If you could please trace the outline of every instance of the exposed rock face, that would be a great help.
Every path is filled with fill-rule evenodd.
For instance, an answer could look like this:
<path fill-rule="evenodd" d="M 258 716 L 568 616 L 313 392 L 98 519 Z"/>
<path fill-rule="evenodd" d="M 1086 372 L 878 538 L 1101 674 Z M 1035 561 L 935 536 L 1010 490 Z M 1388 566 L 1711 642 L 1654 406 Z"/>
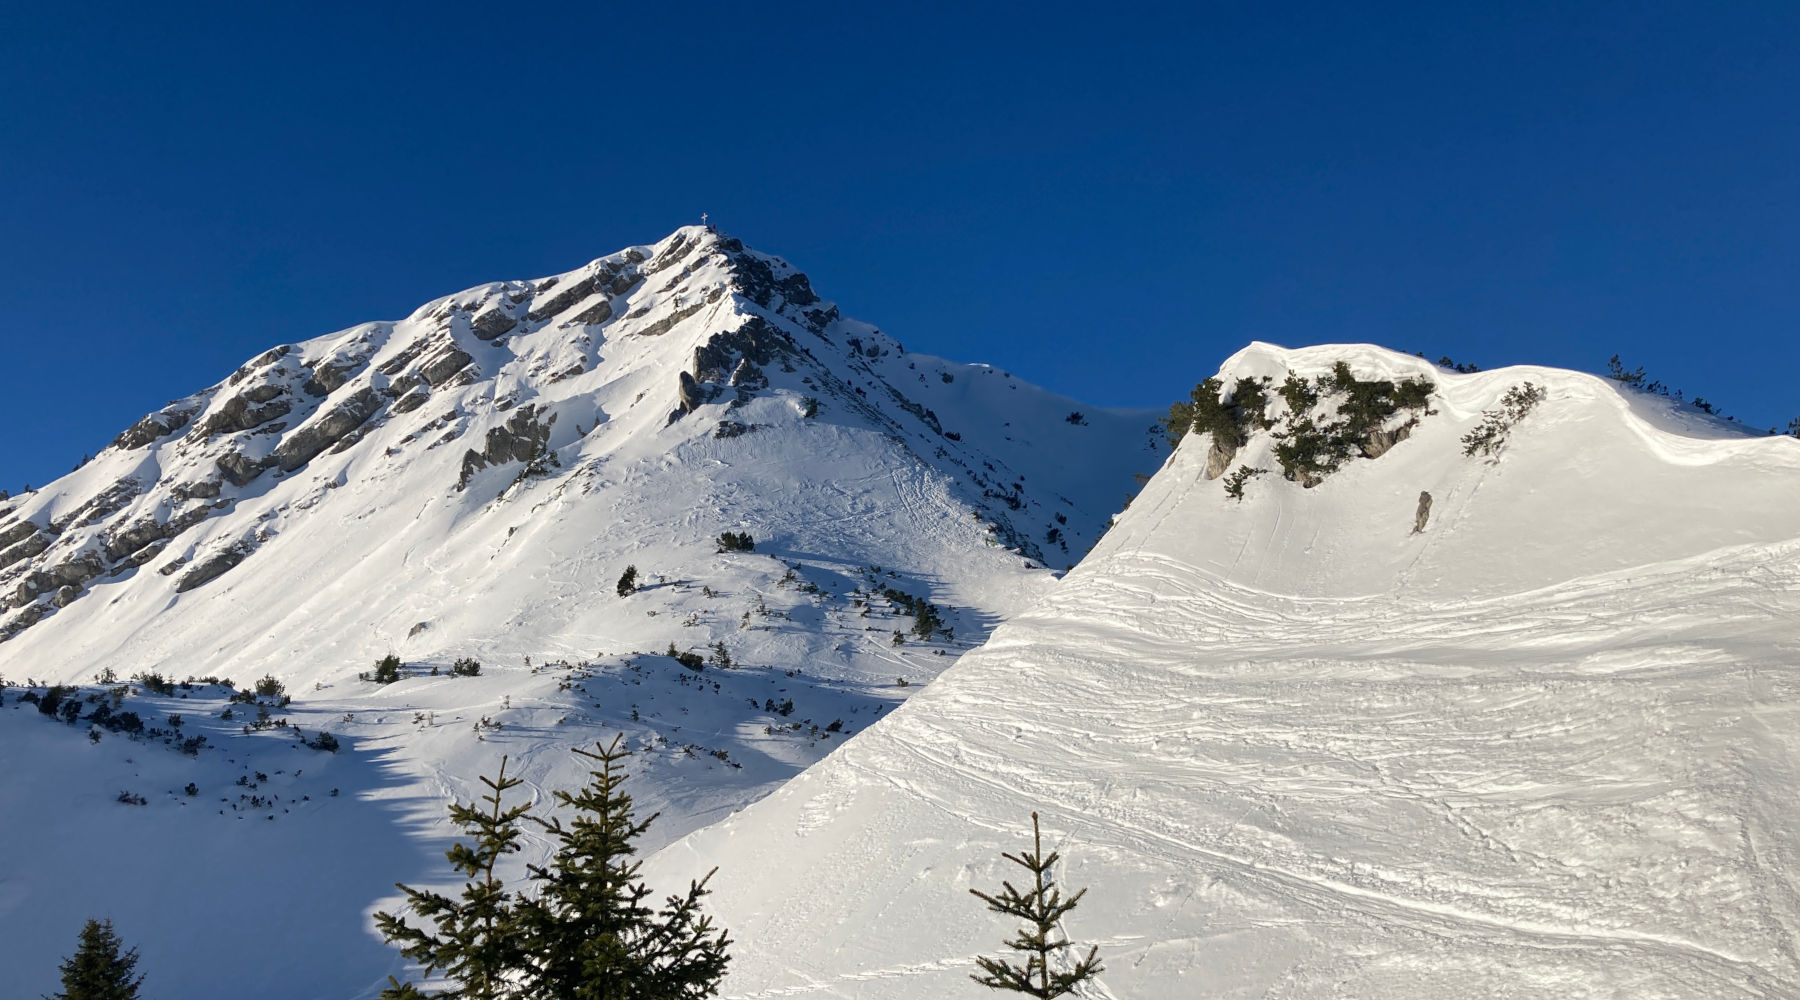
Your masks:
<path fill-rule="evenodd" d="M 200 438 L 207 438 L 220 433 L 233 433 L 252 429 L 286 414 L 292 409 L 292 403 L 286 399 L 271 398 L 258 407 L 243 394 L 234 397 L 200 424 L 193 433 Z"/>
<path fill-rule="evenodd" d="M 1415 518 L 1415 524 L 1412 534 L 1422 533 L 1427 524 L 1432 506 L 1432 497 L 1429 492 L 1423 491 L 1419 495 Z"/>
<path fill-rule="evenodd" d="M 142 447 L 183 428 L 191 421 L 197 410 L 193 409 L 166 410 L 146 416 L 122 433 L 111 443 L 111 447 L 123 450 L 130 450 Z"/>
<path fill-rule="evenodd" d="M 545 453 L 556 414 L 552 413 L 540 424 L 536 405 L 528 404 L 519 409 L 501 426 L 488 430 L 484 448 L 479 451 L 472 449 L 466 451 L 456 489 L 462 491 L 475 474 L 489 467 L 511 462 L 530 462 L 538 459 Z"/>
<path fill-rule="evenodd" d="M 710 303 L 706 301 L 701 301 L 680 309 L 674 313 L 646 326 L 638 331 L 638 335 L 648 337 L 659 336 L 700 311 Z"/>
<path fill-rule="evenodd" d="M 303 391 L 312 396 L 321 397 L 328 395 L 348 383 L 349 379 L 362 369 L 365 363 L 364 359 L 352 359 L 331 363 L 321 364 L 315 367 L 311 376 L 302 387 Z"/>
<path fill-rule="evenodd" d="M 1373 428 L 1360 444 L 1361 449 L 1366 457 L 1372 459 L 1379 458 L 1409 436 L 1417 421 L 1415 419 L 1392 429 Z"/>
<path fill-rule="evenodd" d="M 571 322 L 578 324 L 597 325 L 604 323 L 613 316 L 613 310 L 610 300 L 603 298 L 572 318 Z"/>
<path fill-rule="evenodd" d="M 236 452 L 229 452 L 215 459 L 215 463 L 227 481 L 239 487 L 246 486 L 265 470 L 267 459 L 254 459 Z"/>
<path fill-rule="evenodd" d="M 35 534 L 39 530 L 37 525 L 30 521 L 21 521 L 0 530 L 0 552 Z"/>
<path fill-rule="evenodd" d="M 52 593 L 64 587 L 80 588 L 103 572 L 105 567 L 99 554 L 88 550 L 52 568 L 27 574 L 15 589 L 14 601 L 20 605 L 33 601 L 39 594 Z"/>
<path fill-rule="evenodd" d="M 177 580 L 176 591 L 182 593 L 193 590 L 217 578 L 243 562 L 252 550 L 247 544 L 240 542 L 193 565 Z"/>
<path fill-rule="evenodd" d="M 498 305 L 494 305 L 476 314 L 471 320 L 472 329 L 477 338 L 484 341 L 493 341 L 518 327 L 518 321 Z"/>
<path fill-rule="evenodd" d="M 196 506 L 184 511 L 163 523 L 150 517 L 133 522 L 114 533 L 103 536 L 101 544 L 108 559 L 119 560 L 132 555 L 157 542 L 166 542 L 206 519 L 212 510 L 205 506 Z"/>
<path fill-rule="evenodd" d="M 442 385 L 472 362 L 473 357 L 451 344 L 430 361 L 420 367 L 419 374 L 429 384 L 435 387 Z"/>
<path fill-rule="evenodd" d="M 689 372 L 683 371 L 679 373 L 678 392 L 678 407 L 671 414 L 669 420 L 670 424 L 712 399 L 712 392 L 698 381 Z"/>
<path fill-rule="evenodd" d="M 284 440 L 271 459 L 285 472 L 290 472 L 300 467 L 360 427 L 381 408 L 381 398 L 371 389 L 364 388 L 327 413 L 304 426 Z"/>
<path fill-rule="evenodd" d="M 409 413 L 421 407 L 431 397 L 428 389 L 416 389 L 395 402 L 392 407 L 393 412 L 397 414 Z"/>
<path fill-rule="evenodd" d="M 8 567 L 22 560 L 36 556 L 47 550 L 52 540 L 52 536 L 35 532 L 35 525 L 29 525 L 34 531 L 18 542 L 0 552 L 0 569 Z"/>
<path fill-rule="evenodd" d="M 125 507 L 142 491 L 142 484 L 134 478 L 127 478 L 118 481 L 80 506 L 69 515 L 52 524 L 52 533 L 60 534 L 72 524 L 87 525 L 99 521 Z"/>
<path fill-rule="evenodd" d="M 1207 463 L 1204 475 L 1205 480 L 1214 480 L 1225 474 L 1236 454 L 1238 449 L 1234 447 L 1222 447 L 1220 443 L 1216 438 L 1211 438 L 1207 458 Z"/>
<path fill-rule="evenodd" d="M 795 271 L 785 276 L 779 276 L 769 262 L 744 252 L 743 244 L 734 238 L 720 240 L 719 245 L 731 261 L 733 275 L 744 295 L 764 308 L 778 308 L 775 299 L 779 296 L 786 305 L 804 307 L 820 301 L 805 274 Z"/>
<path fill-rule="evenodd" d="M 55 606 L 59 608 L 66 608 L 76 600 L 80 592 L 75 586 L 66 585 L 58 589 L 53 599 Z"/>
<path fill-rule="evenodd" d="M 730 384 L 743 389 L 758 390 L 768 388 L 770 382 L 765 372 L 749 358 L 745 357 L 739 361 L 730 378 Z"/>
<path fill-rule="evenodd" d="M 609 263 L 602 266 L 588 277 L 561 287 L 556 294 L 541 301 L 528 314 L 528 320 L 540 322 L 565 312 L 596 293 L 603 292 L 611 296 L 621 295 L 642 280 L 642 275 L 634 268 L 627 267 L 622 270 Z M 592 324 L 604 323 L 613 314 L 610 302 L 603 299 L 573 318 L 574 322 Z M 551 282 L 539 286 L 539 291 L 545 291 L 552 287 Z M 628 260 L 627 265 L 637 262 Z"/>

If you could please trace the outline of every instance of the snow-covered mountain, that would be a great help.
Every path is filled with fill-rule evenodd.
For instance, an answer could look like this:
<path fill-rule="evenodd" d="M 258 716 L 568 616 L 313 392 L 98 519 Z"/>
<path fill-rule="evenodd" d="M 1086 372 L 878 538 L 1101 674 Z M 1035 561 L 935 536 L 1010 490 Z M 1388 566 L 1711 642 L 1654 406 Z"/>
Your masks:
<path fill-rule="evenodd" d="M 1229 360 L 1196 429 L 1092 553 L 1063 582 L 903 707 L 765 800 L 657 854 L 649 868 L 664 881 L 718 865 L 712 909 L 740 942 L 725 996 L 900 1000 L 979 995 L 967 976 L 1015 927 L 968 895 L 1016 875 L 1000 853 L 1028 848 L 1033 810 L 1064 859 L 1063 885 L 1090 889 L 1063 927 L 1076 942 L 1098 943 L 1106 969 L 1087 996 L 1129 998 L 1800 997 L 1800 811 L 1792 791 L 1800 779 L 1800 440 L 1758 437 L 1594 377 L 1532 367 L 1459 375 L 1374 347 L 1281 349 L 1258 343 Z"/>
<path fill-rule="evenodd" d="M 371 323 L 264 353 L 218 384 L 151 413 L 80 470 L 30 494 L 0 501 L 0 675 L 13 684 L 86 683 L 111 674 L 279 681 L 293 700 L 262 725 L 222 687 L 197 686 L 159 695 L 138 684 L 120 702 L 173 740 L 209 737 L 197 755 L 42 719 L 11 690 L 0 723 L 0 840 L 31 864 L 0 870 L 0 940 L 40 961 L 8 964 L 28 994 L 51 988 L 55 962 L 86 916 L 110 914 L 143 955 L 160 995 L 214 995 L 225 955 L 259 953 L 277 939 L 285 957 L 228 971 L 234 986 L 273 996 L 369 996 L 400 963 L 371 936 L 365 913 L 392 900 L 392 881 L 443 878 L 444 806 L 510 753 L 534 788 L 574 785 L 581 773 L 565 750 L 623 729 L 633 745 L 638 801 L 663 813 L 649 848 L 753 801 L 863 728 L 1053 587 L 1168 450 L 1150 412 L 1097 410 L 1026 384 L 999 369 L 919 355 L 818 298 L 801 272 L 696 226 L 551 278 L 490 284 L 428 303 L 403 321 Z M 397 684 L 362 679 L 389 652 L 405 663 Z M 322 730 L 343 742 L 337 755 L 301 746 Z M 752 550 L 722 551 L 721 532 L 752 536 Z M 621 597 L 615 585 L 635 565 L 639 590 Z M 461 659 L 480 661 L 478 677 L 450 675 Z"/>

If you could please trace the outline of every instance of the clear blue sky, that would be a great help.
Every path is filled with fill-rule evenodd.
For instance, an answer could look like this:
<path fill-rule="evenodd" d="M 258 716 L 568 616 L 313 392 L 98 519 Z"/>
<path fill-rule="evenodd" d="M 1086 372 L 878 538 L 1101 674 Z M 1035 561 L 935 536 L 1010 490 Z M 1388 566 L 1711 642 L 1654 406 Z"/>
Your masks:
<path fill-rule="evenodd" d="M 1770 3 L 943 5 L 688 3 L 274 5 L 9 4 L 0 38 L 0 372 L 0 487 L 46 482 L 150 409 L 216 381 L 263 348 L 410 311 L 425 300 L 484 281 L 557 272 L 712 214 L 722 228 L 809 271 L 821 293 L 918 350 L 989 363 L 1095 404 L 1166 405 L 1245 342 L 1370 341 L 1491 366 L 1527 361 L 1598 370 L 1613 353 L 1764 428 L 1800 413 L 1794 334 L 1800 318 L 1800 4 Z"/>

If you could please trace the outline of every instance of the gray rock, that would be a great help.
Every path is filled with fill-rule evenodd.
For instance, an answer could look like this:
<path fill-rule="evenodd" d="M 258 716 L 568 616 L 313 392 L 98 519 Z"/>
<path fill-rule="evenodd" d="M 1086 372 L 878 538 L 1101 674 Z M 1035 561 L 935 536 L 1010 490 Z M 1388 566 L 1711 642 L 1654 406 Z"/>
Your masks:
<path fill-rule="evenodd" d="M 189 508 L 166 521 L 159 521 L 152 518 L 141 519 L 102 537 L 101 547 L 109 559 L 118 560 L 140 551 L 153 543 L 166 542 L 205 520 L 212 509 L 202 505 Z"/>
<path fill-rule="evenodd" d="M 0 529 L 0 550 L 4 550 L 34 534 L 39 530 L 37 525 L 31 521 L 25 520 Z"/>
<path fill-rule="evenodd" d="M 252 482 L 272 463 L 269 458 L 253 459 L 236 452 L 228 452 L 216 459 L 215 463 L 227 481 L 239 487 L 245 486 Z"/>
<path fill-rule="evenodd" d="M 514 412 L 504 424 L 488 430 L 483 449 L 466 451 L 456 489 L 461 492 L 475 474 L 489 467 L 512 462 L 531 462 L 541 459 L 547 449 L 551 431 L 557 415 L 552 412 L 540 423 L 536 404 L 527 404 Z"/>
<path fill-rule="evenodd" d="M 709 303 L 702 301 L 693 304 L 646 326 L 637 332 L 642 336 L 658 336 L 668 331 L 681 322 L 702 310 Z"/>
<path fill-rule="evenodd" d="M 285 391 L 281 386 L 270 384 L 264 384 L 250 388 L 243 393 L 244 398 L 253 403 L 265 403 L 282 395 Z"/>
<path fill-rule="evenodd" d="M 479 340 L 492 341 L 515 329 L 519 322 L 496 304 L 475 315 L 471 321 L 474 334 Z"/>
<path fill-rule="evenodd" d="M 178 579 L 175 590 L 179 593 L 188 592 L 217 578 L 243 562 L 252 550 L 246 543 L 240 542 L 193 565 Z"/>
<path fill-rule="evenodd" d="M 1239 449 L 1235 447 L 1222 447 L 1219 441 L 1209 436 L 1209 445 L 1206 468 L 1203 475 L 1206 480 L 1214 480 L 1225 474 Z"/>
<path fill-rule="evenodd" d="M 193 433 L 200 438 L 207 438 L 220 433 L 233 433 L 252 429 L 286 414 L 292 409 L 292 402 L 286 398 L 274 399 L 256 407 L 243 394 L 234 397 L 200 424 Z"/>
<path fill-rule="evenodd" d="M 362 369 L 366 363 L 366 358 L 352 358 L 320 364 L 314 368 L 312 374 L 302 388 L 304 392 L 316 397 L 323 397 L 347 384 L 351 377 Z"/>
<path fill-rule="evenodd" d="M 764 371 L 749 358 L 745 357 L 741 359 L 731 375 L 730 384 L 741 389 L 757 390 L 769 388 L 769 380 Z"/>
<path fill-rule="evenodd" d="M 613 309 L 610 300 L 603 298 L 598 301 L 572 318 L 571 322 L 576 324 L 591 325 L 598 325 L 604 323 L 612 317 Z"/>
<path fill-rule="evenodd" d="M 419 375 L 431 386 L 440 386 L 471 363 L 474 358 L 454 345 L 449 345 L 431 360 L 420 367 Z"/>
<path fill-rule="evenodd" d="M 35 603 L 25 607 L 6 626 L 0 626 L 0 642 L 8 641 L 49 615 L 53 609 L 48 602 Z"/>
<path fill-rule="evenodd" d="M 0 551 L 0 568 L 4 568 L 28 558 L 34 557 L 47 550 L 52 541 L 52 536 L 41 533 L 34 533 L 10 547 Z"/>
<path fill-rule="evenodd" d="M 392 407 L 393 412 L 400 414 L 409 413 L 421 407 L 430 397 L 430 391 L 426 389 L 418 389 L 409 393 L 394 403 Z"/>
<path fill-rule="evenodd" d="M 1422 491 L 1419 496 L 1415 517 L 1415 524 L 1412 534 L 1422 533 L 1428 522 L 1433 500 L 1429 492 Z"/>
<path fill-rule="evenodd" d="M 57 608 L 66 608 L 78 598 L 81 592 L 78 588 L 72 585 L 65 585 L 57 590 L 53 598 L 53 602 Z"/>
<path fill-rule="evenodd" d="M 325 414 L 302 427 L 283 441 L 269 461 L 288 473 L 294 471 L 360 427 L 381 408 L 381 397 L 371 389 L 364 388 Z"/>
<path fill-rule="evenodd" d="M 111 443 L 111 447 L 123 450 L 130 450 L 144 446 L 186 427 L 197 411 L 193 409 L 181 410 L 166 410 L 146 416 L 122 433 Z"/>
<path fill-rule="evenodd" d="M 1400 442 L 1408 438 L 1417 422 L 1416 418 L 1390 430 L 1376 428 L 1370 431 L 1360 445 L 1365 457 L 1372 459 L 1380 458 Z"/>
<path fill-rule="evenodd" d="M 109 571 L 108 577 L 118 577 L 144 565 L 164 551 L 169 543 L 165 541 L 160 540 L 151 543 L 125 557 Z"/>

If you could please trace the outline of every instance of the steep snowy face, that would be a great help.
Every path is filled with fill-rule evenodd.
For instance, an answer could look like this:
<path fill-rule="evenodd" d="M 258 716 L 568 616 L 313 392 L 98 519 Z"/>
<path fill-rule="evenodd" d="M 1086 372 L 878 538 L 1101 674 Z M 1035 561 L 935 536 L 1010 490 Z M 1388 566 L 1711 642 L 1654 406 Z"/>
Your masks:
<path fill-rule="evenodd" d="M 485 285 L 428 304 L 403 321 L 365 324 L 328 337 L 266 351 L 223 382 L 143 418 L 86 467 L 31 495 L 0 502 L 0 670 L 75 680 L 103 666 L 202 673 L 286 667 L 271 657 L 373 650 L 401 641 L 408 629 L 482 596 L 490 628 L 541 604 L 541 590 L 495 595 L 498 552 L 517 530 L 537 534 L 529 549 L 584 550 L 632 510 L 653 521 L 687 520 L 697 549 L 726 527 L 791 543 L 806 534 L 822 554 L 898 567 L 905 557 L 857 548 L 820 527 L 849 493 L 864 492 L 870 517 L 889 516 L 896 550 L 913 526 L 977 536 L 1038 565 L 1069 566 L 1095 540 L 1137 473 L 1160 459 L 1148 416 L 1084 409 L 991 369 L 911 354 L 873 327 L 842 318 L 793 267 L 697 226 L 552 278 Z M 471 621 L 407 651 L 482 642 Z M 440 588 L 452 564 L 476 553 L 458 587 Z M 320 649 L 318 632 L 365 631 Z M 853 472 L 835 461 L 848 450 L 866 459 Z"/>
<path fill-rule="evenodd" d="M 1058 587 L 890 717 L 757 805 L 662 851 L 650 867 L 663 880 L 719 865 L 713 908 L 741 943 L 725 995 L 919 999 L 966 992 L 977 954 L 996 955 L 1014 927 L 967 894 L 1018 876 L 1000 854 L 1025 849 L 1038 810 L 1064 886 L 1090 890 L 1061 928 L 1078 943 L 1098 943 L 1106 968 L 1093 995 L 1128 997 L 1744 997 L 1800 994 L 1800 806 L 1800 695 L 1793 624 L 1800 616 L 1800 441 L 1746 437 L 1708 418 L 1579 374 L 1531 367 L 1461 376 L 1373 347 L 1278 348 L 1255 344 L 1227 362 L 1181 447 L 1092 554 Z"/>

